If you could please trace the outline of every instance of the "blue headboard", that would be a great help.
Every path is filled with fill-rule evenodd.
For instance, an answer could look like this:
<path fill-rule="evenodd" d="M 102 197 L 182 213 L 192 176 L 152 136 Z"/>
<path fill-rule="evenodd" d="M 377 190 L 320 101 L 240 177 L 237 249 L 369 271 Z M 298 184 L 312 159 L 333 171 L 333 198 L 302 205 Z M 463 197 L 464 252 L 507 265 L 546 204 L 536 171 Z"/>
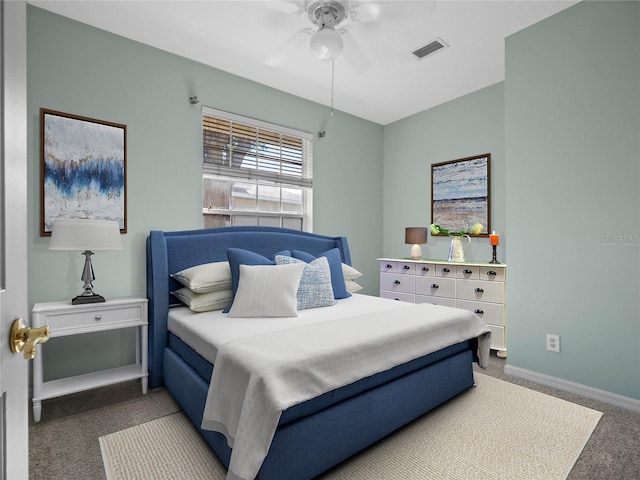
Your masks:
<path fill-rule="evenodd" d="M 162 386 L 162 360 L 168 339 L 167 324 L 167 316 L 170 303 L 174 303 L 170 292 L 181 287 L 169 274 L 200 264 L 227 260 L 227 249 L 232 247 L 250 250 L 269 257 L 282 250 L 302 250 L 316 255 L 333 248 L 338 248 L 341 252 L 343 263 L 351 264 L 349 248 L 345 237 L 331 237 L 293 230 L 272 227 L 242 226 L 170 232 L 152 231 L 147 239 L 147 297 L 149 301 L 149 343 L 148 348 L 149 362 L 149 384 L 153 389 Z"/>

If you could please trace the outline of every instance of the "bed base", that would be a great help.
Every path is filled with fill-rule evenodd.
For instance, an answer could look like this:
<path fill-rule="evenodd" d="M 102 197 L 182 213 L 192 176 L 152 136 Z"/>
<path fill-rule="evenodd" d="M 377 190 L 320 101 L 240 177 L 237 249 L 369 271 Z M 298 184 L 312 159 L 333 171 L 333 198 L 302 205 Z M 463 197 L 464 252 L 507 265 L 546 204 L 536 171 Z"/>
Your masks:
<path fill-rule="evenodd" d="M 301 418 L 279 428 L 275 435 L 270 449 L 256 480 L 304 480 L 311 479 L 334 466 L 413 420 L 473 386 L 472 351 L 467 349 L 360 394 L 347 399 L 315 413 Z M 231 451 L 223 434 L 200 429 L 209 384 L 171 349 L 167 348 L 164 353 L 164 383 L 226 468 L 229 463 Z"/>

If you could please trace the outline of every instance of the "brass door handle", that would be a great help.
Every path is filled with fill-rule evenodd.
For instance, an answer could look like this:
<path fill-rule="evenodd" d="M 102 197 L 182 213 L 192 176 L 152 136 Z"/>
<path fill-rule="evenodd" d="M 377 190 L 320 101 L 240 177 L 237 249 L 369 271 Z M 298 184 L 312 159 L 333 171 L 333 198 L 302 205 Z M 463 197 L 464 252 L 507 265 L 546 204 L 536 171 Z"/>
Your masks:
<path fill-rule="evenodd" d="M 50 327 L 47 325 L 36 328 L 27 327 L 22 319 L 18 317 L 12 324 L 10 335 L 10 346 L 12 353 L 23 353 L 25 359 L 33 359 L 36 355 L 36 345 L 39 343 L 44 343 L 50 339 Z"/>

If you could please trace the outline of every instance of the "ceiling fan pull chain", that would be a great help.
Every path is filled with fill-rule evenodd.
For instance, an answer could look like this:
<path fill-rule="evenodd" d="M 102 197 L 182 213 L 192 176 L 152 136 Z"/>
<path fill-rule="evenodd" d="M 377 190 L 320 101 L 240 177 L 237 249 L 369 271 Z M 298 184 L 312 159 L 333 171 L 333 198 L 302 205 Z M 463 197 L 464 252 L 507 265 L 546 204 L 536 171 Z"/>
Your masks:
<path fill-rule="evenodd" d="M 332 60 L 332 68 L 331 89 L 331 107 L 330 116 L 333 117 L 334 113 L 334 107 L 333 109 L 334 103 L 334 74 L 335 60 Z"/>

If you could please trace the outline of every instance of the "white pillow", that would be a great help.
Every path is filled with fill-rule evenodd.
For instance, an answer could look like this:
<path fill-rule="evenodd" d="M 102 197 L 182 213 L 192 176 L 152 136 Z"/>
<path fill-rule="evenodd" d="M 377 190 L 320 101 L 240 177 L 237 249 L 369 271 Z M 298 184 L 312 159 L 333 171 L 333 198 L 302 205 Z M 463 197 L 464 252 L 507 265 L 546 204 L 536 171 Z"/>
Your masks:
<path fill-rule="evenodd" d="M 186 287 L 184 287 L 171 293 L 188 306 L 193 312 L 202 312 L 223 309 L 230 305 L 233 299 L 233 294 L 231 288 L 214 292 L 200 293 L 196 293 Z"/>
<path fill-rule="evenodd" d="M 353 280 L 363 275 L 360 272 L 352 266 L 342 263 L 342 268 L 345 281 L 352 280 Z"/>
<path fill-rule="evenodd" d="M 196 293 L 202 293 L 211 292 L 228 289 L 232 287 L 232 280 L 229 262 L 225 261 L 223 262 L 216 262 L 198 265 L 191 267 L 170 275 L 180 283 Z"/>
<path fill-rule="evenodd" d="M 304 263 L 283 265 L 239 265 L 240 273 L 238 287 L 228 317 L 297 317 L 297 291 L 304 268 Z"/>
<path fill-rule="evenodd" d="M 345 283 L 346 288 L 349 293 L 354 293 L 362 289 L 362 286 L 361 286 L 354 281 L 352 280 L 346 280 Z"/>

